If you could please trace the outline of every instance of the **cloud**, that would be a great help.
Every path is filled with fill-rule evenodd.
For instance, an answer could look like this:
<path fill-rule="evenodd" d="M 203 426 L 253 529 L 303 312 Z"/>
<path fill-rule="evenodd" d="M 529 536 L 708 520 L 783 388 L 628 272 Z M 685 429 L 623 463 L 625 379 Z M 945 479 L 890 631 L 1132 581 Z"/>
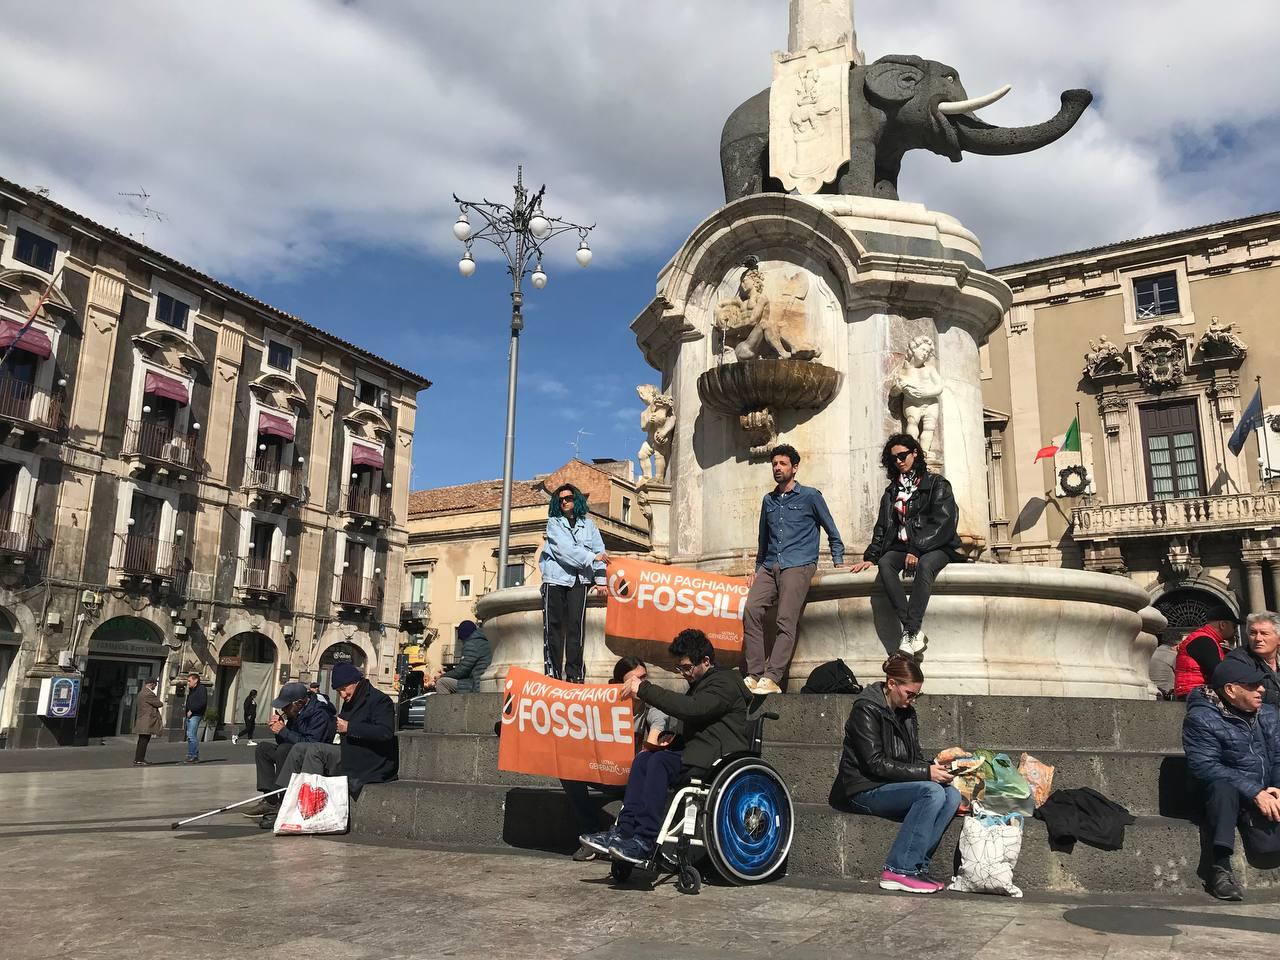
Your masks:
<path fill-rule="evenodd" d="M 637 5 L 567 0 L 552 5 L 476 0 L 463 4 L 355 4 L 316 0 L 182 4 L 126 0 L 37 4 L 0 0 L 9 42 L 0 64 L 8 134 L 0 145 L 0 175 L 51 188 L 54 199 L 129 233 L 145 229 L 147 242 L 218 275 L 269 278 L 340 260 L 352 246 L 387 246 L 454 260 L 452 193 L 508 201 L 517 161 L 533 186 L 548 182 L 546 210 L 573 221 L 599 224 L 592 242 L 605 269 L 666 256 L 720 201 L 717 145 L 721 123 L 735 105 L 769 83 L 771 51 L 786 43 L 786 3 L 663 0 Z M 992 122 L 1031 123 L 1055 112 L 1058 90 L 1086 84 L 1100 97 L 1076 131 L 1057 145 L 1026 157 L 970 159 L 956 166 L 932 155 L 910 154 L 901 181 L 904 196 L 956 215 L 983 237 L 991 263 L 1020 259 L 1275 207 L 1274 162 L 1280 154 L 1280 58 L 1274 57 L 1274 7 L 1260 0 L 1239 0 L 1216 10 L 1197 0 L 1083 0 L 1072 5 L 925 0 L 906 7 L 882 0 L 857 3 L 859 40 L 870 57 L 905 51 L 952 62 L 975 94 L 1010 81 L 1015 93 L 983 113 Z M 118 193 L 145 187 L 164 222 L 130 216 Z M 569 257 L 573 244 L 566 237 L 556 258 Z"/>
<path fill-rule="evenodd" d="M 559 399 L 568 398 L 571 393 L 567 385 L 558 379 L 541 372 L 533 371 L 523 375 L 522 379 L 524 384 L 536 394 L 553 399 Z"/>

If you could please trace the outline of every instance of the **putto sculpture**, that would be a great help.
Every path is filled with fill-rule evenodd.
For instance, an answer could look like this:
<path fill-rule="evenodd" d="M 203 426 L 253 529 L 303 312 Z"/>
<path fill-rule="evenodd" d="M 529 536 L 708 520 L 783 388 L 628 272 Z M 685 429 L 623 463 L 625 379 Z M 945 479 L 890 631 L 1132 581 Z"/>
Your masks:
<path fill-rule="evenodd" d="M 895 371 L 890 382 L 889 393 L 891 397 L 901 397 L 904 428 L 905 432 L 918 440 L 926 454 L 932 453 L 932 446 L 939 419 L 940 398 L 943 390 L 943 380 L 934 362 L 935 346 L 931 337 L 922 335 L 916 337 L 910 342 L 907 355 Z"/>
<path fill-rule="evenodd" d="M 674 412 L 674 400 L 670 395 L 662 393 L 656 385 L 637 385 L 637 393 L 646 406 L 640 417 L 640 426 L 647 436 L 637 454 L 640 463 L 643 480 L 662 484 L 666 482 L 667 467 L 676 423 Z"/>
<path fill-rule="evenodd" d="M 765 279 L 756 256 L 748 256 L 743 261 L 737 296 L 719 304 L 714 315 L 715 326 L 721 332 L 724 344 L 739 361 L 772 357 L 787 360 L 811 360 L 820 355 L 820 351 L 807 342 L 803 334 L 807 319 L 803 302 L 808 290 L 808 278 L 800 273 L 782 280 L 779 303 L 773 303 L 765 291 Z"/>

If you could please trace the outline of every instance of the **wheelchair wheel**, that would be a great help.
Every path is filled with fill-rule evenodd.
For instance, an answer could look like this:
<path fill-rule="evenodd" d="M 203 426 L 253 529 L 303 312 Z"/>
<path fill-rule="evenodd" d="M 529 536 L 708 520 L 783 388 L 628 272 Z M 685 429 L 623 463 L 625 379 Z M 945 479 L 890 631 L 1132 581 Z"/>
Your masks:
<path fill-rule="evenodd" d="M 629 862 L 613 861 L 610 867 L 610 878 L 616 883 L 625 883 L 631 876 L 635 866 Z"/>
<path fill-rule="evenodd" d="M 691 895 L 695 895 L 699 893 L 702 881 L 701 876 L 697 868 L 691 865 L 681 866 L 676 879 L 676 888 L 679 893 Z"/>
<path fill-rule="evenodd" d="M 741 757 L 728 763 L 716 776 L 707 798 L 704 838 L 707 853 L 718 872 L 729 882 L 738 885 L 762 882 L 780 871 L 788 855 L 794 833 L 794 814 L 789 791 L 779 775 L 767 762 L 755 757 Z"/>

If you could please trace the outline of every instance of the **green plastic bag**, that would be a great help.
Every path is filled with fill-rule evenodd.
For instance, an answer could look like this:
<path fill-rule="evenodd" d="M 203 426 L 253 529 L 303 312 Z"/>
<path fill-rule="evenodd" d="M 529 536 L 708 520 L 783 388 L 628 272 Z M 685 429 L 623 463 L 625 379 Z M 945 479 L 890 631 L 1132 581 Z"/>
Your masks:
<path fill-rule="evenodd" d="M 985 750 L 975 750 L 972 755 L 982 758 L 983 762 L 980 772 L 984 782 L 982 804 L 988 812 L 999 815 L 1020 814 L 1031 817 L 1035 810 L 1035 802 L 1031 787 L 1008 755 Z"/>

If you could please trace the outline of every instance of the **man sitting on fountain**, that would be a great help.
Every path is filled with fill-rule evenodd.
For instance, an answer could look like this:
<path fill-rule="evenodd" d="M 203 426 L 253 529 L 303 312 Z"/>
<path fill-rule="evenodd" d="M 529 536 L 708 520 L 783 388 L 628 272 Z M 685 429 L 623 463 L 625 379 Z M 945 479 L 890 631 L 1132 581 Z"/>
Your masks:
<path fill-rule="evenodd" d="M 880 581 L 901 625 L 900 651 L 921 660 L 928 641 L 921 627 L 937 574 L 948 562 L 959 558 L 958 510 L 950 484 L 943 476 L 929 472 L 921 444 L 907 433 L 890 436 L 883 449 L 881 460 L 890 480 L 881 500 L 872 539 L 864 554 L 864 559 L 851 567 L 856 574 L 878 564 Z M 900 578 L 904 570 L 913 575 L 909 601 Z"/>
<path fill-rule="evenodd" d="M 1183 745 L 1190 772 L 1201 788 L 1213 860 L 1208 882 L 1209 893 L 1221 900 L 1238 901 L 1244 897 L 1231 869 L 1236 829 L 1275 832 L 1280 822 L 1280 718 L 1275 707 L 1263 702 L 1264 674 L 1256 665 L 1232 658 L 1221 661 L 1212 673 L 1210 683 L 1191 692 L 1183 728 Z"/>
<path fill-rule="evenodd" d="M 632 674 L 624 681 L 620 696 L 624 699 L 632 697 L 681 722 L 681 733 L 664 749 L 640 752 L 632 765 L 619 818 L 610 830 L 580 837 L 580 842 L 588 848 L 626 862 L 643 865 L 652 858 L 670 790 L 678 782 L 706 775 L 718 758 L 747 749 L 747 709 L 750 697 L 737 671 L 715 666 L 715 650 L 703 631 L 687 628 L 677 635 L 668 650 L 689 687 L 687 694 L 678 694 Z"/>
<path fill-rule="evenodd" d="M 748 675 L 745 686 L 755 694 L 781 693 L 780 685 L 794 652 L 798 622 L 805 605 L 810 584 L 817 565 L 821 529 L 827 532 L 833 564 L 839 568 L 844 562 L 844 546 L 821 491 L 798 484 L 795 478 L 801 457 L 792 445 L 779 445 L 770 452 L 775 489 L 764 496 L 760 514 L 758 551 L 755 568 L 747 580 L 750 588 L 744 613 L 744 648 Z M 764 647 L 764 624 L 769 609 L 777 604 L 776 640 L 767 660 Z"/>
<path fill-rule="evenodd" d="M 1186 700 L 1191 692 L 1207 683 L 1218 663 L 1222 661 L 1236 635 L 1235 614 L 1224 604 L 1218 604 L 1209 614 L 1205 624 L 1190 633 L 1177 645 L 1174 667 L 1174 699 Z"/>

